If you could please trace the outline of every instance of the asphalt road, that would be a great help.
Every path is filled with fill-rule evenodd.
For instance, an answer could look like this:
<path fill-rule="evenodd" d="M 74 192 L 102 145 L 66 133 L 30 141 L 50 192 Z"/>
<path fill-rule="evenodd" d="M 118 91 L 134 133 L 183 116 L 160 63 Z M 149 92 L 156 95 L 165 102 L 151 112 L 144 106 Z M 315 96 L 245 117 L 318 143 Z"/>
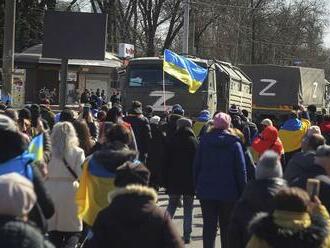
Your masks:
<path fill-rule="evenodd" d="M 202 238 L 202 232 L 203 224 L 201 211 L 199 201 L 195 199 L 194 203 L 193 220 L 193 225 L 192 227 L 193 231 L 191 236 L 192 238 L 192 242 L 188 245 L 185 246 L 188 248 L 201 248 L 203 247 Z M 181 236 L 183 235 L 183 208 L 178 208 L 176 211 L 174 218 L 174 222 Z M 168 196 L 164 194 L 163 190 L 159 194 L 159 203 L 158 203 L 161 208 L 166 208 L 168 204 Z M 220 248 L 220 238 L 219 231 L 218 231 L 216 243 L 216 248 Z"/>

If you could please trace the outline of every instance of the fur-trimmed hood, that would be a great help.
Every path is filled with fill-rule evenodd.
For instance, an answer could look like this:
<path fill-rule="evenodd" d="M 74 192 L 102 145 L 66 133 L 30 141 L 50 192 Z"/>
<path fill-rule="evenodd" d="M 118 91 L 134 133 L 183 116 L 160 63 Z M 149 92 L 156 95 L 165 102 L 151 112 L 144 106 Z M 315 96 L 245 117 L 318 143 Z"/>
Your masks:
<path fill-rule="evenodd" d="M 114 216 L 113 222 L 123 223 L 123 225 L 134 226 L 139 226 L 148 221 L 150 214 L 157 210 L 157 195 L 156 191 L 148 187 L 140 185 L 129 185 L 123 188 L 117 188 L 114 192 L 110 193 L 108 199 L 110 203 L 109 207 L 104 211 L 108 211 Z"/>
<path fill-rule="evenodd" d="M 134 185 L 129 185 L 125 187 L 121 188 L 118 188 L 114 191 L 109 194 L 108 199 L 109 203 L 111 204 L 115 199 L 116 198 L 120 196 L 130 195 L 134 195 L 146 197 L 148 198 L 149 197 L 151 202 L 156 204 L 157 200 L 157 192 L 152 188 L 145 186 L 141 185 L 137 185 L 133 184 Z"/>
<path fill-rule="evenodd" d="M 273 248 L 293 247 L 306 248 L 318 248 L 322 247 L 322 246 L 329 235 L 329 230 L 327 225 L 327 221 L 318 215 L 311 216 L 311 225 L 306 228 L 302 228 L 294 229 L 282 227 L 274 223 L 274 217 L 267 213 L 259 213 L 251 222 L 249 227 L 251 234 L 253 234 L 258 238 L 262 240 L 266 241 L 269 246 Z"/>

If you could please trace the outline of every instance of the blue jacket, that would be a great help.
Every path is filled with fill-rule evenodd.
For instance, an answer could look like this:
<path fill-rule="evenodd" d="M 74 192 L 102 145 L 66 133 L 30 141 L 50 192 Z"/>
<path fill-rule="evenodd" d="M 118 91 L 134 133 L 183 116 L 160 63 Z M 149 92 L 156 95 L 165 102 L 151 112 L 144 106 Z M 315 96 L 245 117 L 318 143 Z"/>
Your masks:
<path fill-rule="evenodd" d="M 216 130 L 205 134 L 201 139 L 194 163 L 194 180 L 197 197 L 203 200 L 215 200 L 228 202 L 237 200 L 243 191 L 247 181 L 246 165 L 242 147 L 238 138 L 222 130 Z"/>

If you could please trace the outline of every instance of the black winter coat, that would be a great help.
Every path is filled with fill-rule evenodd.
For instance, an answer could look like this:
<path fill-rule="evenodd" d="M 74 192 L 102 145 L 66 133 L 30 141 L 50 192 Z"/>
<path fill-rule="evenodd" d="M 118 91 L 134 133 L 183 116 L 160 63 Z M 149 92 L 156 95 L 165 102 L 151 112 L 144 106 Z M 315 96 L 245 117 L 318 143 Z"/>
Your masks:
<path fill-rule="evenodd" d="M 311 151 L 307 152 L 300 152 L 295 154 L 288 163 L 286 167 L 284 172 L 284 176 L 283 176 L 289 183 L 304 174 L 306 170 L 308 171 L 310 167 L 314 165 L 315 152 L 314 151 Z"/>
<path fill-rule="evenodd" d="M 279 190 L 287 185 L 286 180 L 279 178 L 272 178 L 268 179 L 263 179 L 249 182 L 246 187 L 240 199 L 237 203 L 234 209 L 232 214 L 232 218 L 229 230 L 229 240 L 231 248 L 240 248 L 245 247 L 250 238 L 248 234 L 248 229 L 249 223 L 258 212 L 269 212 L 273 210 L 273 206 L 272 201 L 275 195 Z"/>
<path fill-rule="evenodd" d="M 157 193 L 153 190 L 149 188 L 141 186 L 134 186 L 130 188 L 119 189 L 112 194 L 112 201 L 108 207 L 100 212 L 96 220 L 92 229 L 94 235 L 86 247 L 90 248 L 141 248 L 184 248 L 183 243 L 174 226 L 168 213 L 160 209 L 156 204 Z"/>
<path fill-rule="evenodd" d="M 161 131 L 159 126 L 155 124 L 150 124 L 151 128 L 152 138 L 150 142 L 148 153 L 147 163 L 147 167 L 150 171 L 151 174 L 150 179 L 150 185 L 153 186 L 160 186 L 162 181 L 162 170 L 165 158 L 165 136 L 163 132 Z"/>
<path fill-rule="evenodd" d="M 50 219 L 53 215 L 55 211 L 54 203 L 43 182 L 42 177 L 40 174 L 39 170 L 34 166 L 32 167 L 33 173 L 33 181 L 32 181 L 37 198 L 37 202 L 30 212 L 29 215 L 29 219 L 36 224 L 39 229 L 44 233 L 47 231 L 47 223 L 46 219 Z"/>
<path fill-rule="evenodd" d="M 137 144 L 138 150 L 140 154 L 140 157 L 143 161 L 145 158 L 145 154 L 149 153 L 148 152 L 148 148 L 150 141 L 152 137 L 151 134 L 151 130 L 148 119 L 142 115 L 130 115 L 126 117 L 125 116 L 124 121 L 129 123 L 132 126 Z"/>
<path fill-rule="evenodd" d="M 320 192 L 319 197 L 322 203 L 327 209 L 329 212 L 330 210 L 330 178 L 327 174 L 326 172 L 321 166 L 314 164 L 304 171 L 304 173 L 299 177 L 294 180 L 290 183 L 290 186 L 293 186 L 301 188 L 305 190 L 306 188 L 307 179 L 310 178 L 314 178 L 320 180 Z"/>
<path fill-rule="evenodd" d="M 197 151 L 198 141 L 193 132 L 191 128 L 180 128 L 175 134 L 172 140 L 168 145 L 166 157 L 166 163 L 164 166 L 164 179 L 165 185 L 168 194 L 181 194 L 194 195 L 195 191 L 193 181 L 193 164 L 196 151 Z"/>
<path fill-rule="evenodd" d="M 53 248 L 54 246 L 45 239 L 38 229 L 37 229 L 28 223 L 22 221 L 9 216 L 0 216 L 0 247 L 17 248 Z"/>

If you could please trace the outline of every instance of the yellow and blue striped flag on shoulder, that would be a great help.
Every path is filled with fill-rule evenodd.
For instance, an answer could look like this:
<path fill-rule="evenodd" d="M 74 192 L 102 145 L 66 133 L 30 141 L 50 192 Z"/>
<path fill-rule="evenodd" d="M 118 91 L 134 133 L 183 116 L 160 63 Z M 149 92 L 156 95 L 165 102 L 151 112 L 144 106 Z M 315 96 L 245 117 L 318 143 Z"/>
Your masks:
<path fill-rule="evenodd" d="M 35 160 L 33 161 L 41 161 L 43 157 L 43 134 L 42 134 L 35 136 L 30 143 L 29 146 L 28 150 L 30 153 L 35 155 Z"/>
<path fill-rule="evenodd" d="M 203 83 L 207 76 L 208 70 L 198 65 L 192 61 L 171 51 L 166 49 L 164 52 L 163 70 L 167 73 L 189 86 L 189 92 L 194 93 L 198 90 Z"/>

